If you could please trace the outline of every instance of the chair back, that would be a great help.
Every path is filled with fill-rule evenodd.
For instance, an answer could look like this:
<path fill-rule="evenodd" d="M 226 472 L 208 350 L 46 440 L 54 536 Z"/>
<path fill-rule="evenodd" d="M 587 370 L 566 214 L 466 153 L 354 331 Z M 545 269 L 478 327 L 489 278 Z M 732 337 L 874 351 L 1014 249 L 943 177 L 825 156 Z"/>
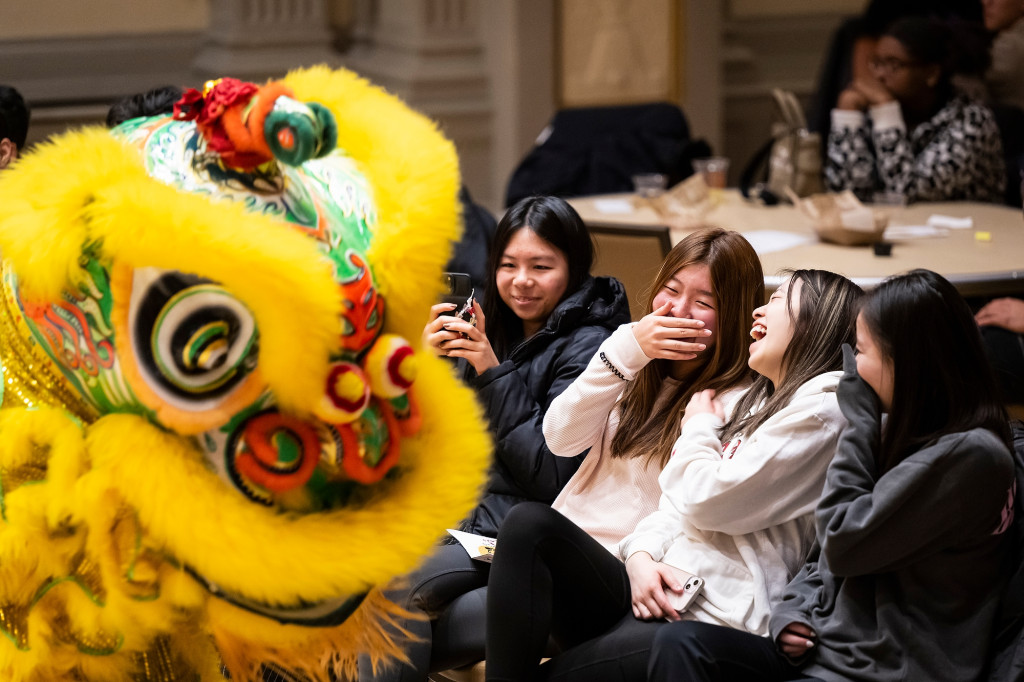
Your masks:
<path fill-rule="evenodd" d="M 506 206 L 510 206 L 520 199 L 535 194 L 568 197 L 633 191 L 632 176 L 641 173 L 664 173 L 671 186 L 692 174 L 691 159 L 711 156 L 711 149 L 704 140 L 693 141 L 684 114 L 678 106 L 667 102 L 638 105 L 565 109 L 557 112 L 534 146 L 512 174 L 506 191 Z"/>

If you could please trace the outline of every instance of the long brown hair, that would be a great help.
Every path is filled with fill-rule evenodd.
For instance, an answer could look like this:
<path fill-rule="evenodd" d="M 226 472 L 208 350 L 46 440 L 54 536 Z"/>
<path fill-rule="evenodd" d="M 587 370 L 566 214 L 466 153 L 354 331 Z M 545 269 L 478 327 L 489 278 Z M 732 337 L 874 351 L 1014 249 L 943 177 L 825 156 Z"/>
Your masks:
<path fill-rule="evenodd" d="M 626 387 L 618 405 L 620 423 L 611 444 L 611 456 L 616 457 L 644 457 L 664 465 L 680 432 L 680 419 L 691 396 L 697 390 L 707 389 L 726 390 L 749 380 L 752 374 L 747 365 L 747 337 L 751 312 L 764 302 L 764 278 L 759 258 L 749 242 L 738 233 L 717 228 L 706 228 L 690 234 L 675 246 L 666 257 L 646 297 L 646 310 L 652 311 L 655 296 L 679 270 L 690 265 L 701 264 L 708 267 L 717 305 L 717 339 L 708 359 L 695 377 L 681 384 L 675 393 L 655 413 L 654 408 L 672 362 L 655 358 Z"/>
<path fill-rule="evenodd" d="M 855 284 L 843 276 L 828 271 L 799 269 L 792 271 L 786 295 L 787 310 L 794 321 L 792 338 L 782 356 L 783 379 L 777 387 L 765 376 L 758 375 L 751 387 L 739 400 L 733 410 L 730 420 L 723 426 L 720 438 L 725 442 L 740 434 L 751 434 L 772 416 L 788 404 L 799 387 L 809 380 L 823 373 L 842 369 L 842 343 L 856 344 L 856 318 L 863 291 Z M 796 280 L 801 282 L 798 306 L 794 317 L 793 296 Z M 765 403 L 752 414 L 749 412 L 761 403 Z"/>

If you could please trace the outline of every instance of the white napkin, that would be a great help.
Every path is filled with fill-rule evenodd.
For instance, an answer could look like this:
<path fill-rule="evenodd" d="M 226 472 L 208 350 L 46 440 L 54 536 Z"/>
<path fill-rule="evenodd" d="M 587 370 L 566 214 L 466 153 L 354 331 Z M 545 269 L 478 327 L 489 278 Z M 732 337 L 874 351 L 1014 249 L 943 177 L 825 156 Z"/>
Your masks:
<path fill-rule="evenodd" d="M 594 207 L 596 211 L 606 214 L 628 214 L 633 212 L 633 206 L 629 199 L 599 199 L 594 201 Z"/>
<path fill-rule="evenodd" d="M 961 218 L 957 217 L 933 214 L 926 221 L 927 225 L 937 228 L 960 229 L 969 229 L 973 228 L 973 220 L 970 216 Z"/>

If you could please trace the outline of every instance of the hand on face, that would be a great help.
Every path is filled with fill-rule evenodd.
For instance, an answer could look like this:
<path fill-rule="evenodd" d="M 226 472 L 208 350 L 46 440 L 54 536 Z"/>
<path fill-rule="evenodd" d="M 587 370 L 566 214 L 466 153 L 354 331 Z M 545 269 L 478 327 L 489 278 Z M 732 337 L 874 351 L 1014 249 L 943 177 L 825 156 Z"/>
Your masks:
<path fill-rule="evenodd" d="M 894 100 L 894 96 L 886 86 L 880 81 L 874 78 L 861 78 L 854 81 L 851 86 L 855 90 L 863 97 L 866 102 L 866 107 L 875 106 L 889 102 Z"/>
<path fill-rule="evenodd" d="M 845 111 L 864 111 L 869 107 L 868 102 L 865 96 L 851 84 L 851 86 L 843 90 L 840 94 L 837 101 L 836 108 Z"/>
<path fill-rule="evenodd" d="M 861 312 L 856 321 L 856 358 L 852 357 L 852 352 L 844 352 L 844 369 L 848 369 L 849 360 L 853 360 L 858 375 L 871 389 L 879 402 L 882 410 L 886 412 L 891 410 L 894 394 L 894 368 L 892 359 L 886 356 L 875 339 Z"/>
<path fill-rule="evenodd" d="M 712 334 L 711 329 L 705 329 L 704 321 L 667 316 L 672 306 L 667 301 L 651 313 L 645 316 L 633 326 L 633 334 L 645 354 L 652 359 L 681 360 L 692 360 L 708 346 L 700 340 Z"/>
<path fill-rule="evenodd" d="M 477 322 L 475 326 L 452 315 L 456 307 L 454 304 L 444 303 L 437 304 L 431 307 L 431 321 L 425 326 L 423 334 L 423 345 L 431 350 L 435 355 L 460 358 L 465 358 L 479 374 L 499 364 L 498 360 L 485 333 L 485 317 L 478 302 L 474 300 L 474 308 Z"/>

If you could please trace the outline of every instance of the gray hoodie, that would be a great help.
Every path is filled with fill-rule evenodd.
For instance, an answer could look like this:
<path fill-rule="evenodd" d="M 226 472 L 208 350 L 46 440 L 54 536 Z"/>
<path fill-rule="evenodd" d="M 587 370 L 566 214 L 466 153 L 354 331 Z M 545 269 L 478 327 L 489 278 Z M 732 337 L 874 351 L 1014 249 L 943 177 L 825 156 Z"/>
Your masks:
<path fill-rule="evenodd" d="M 804 674 L 828 681 L 969 682 L 984 674 L 1000 595 L 1006 578 L 1006 530 L 1012 518 L 1013 459 L 1003 441 L 985 428 L 945 435 L 880 476 L 874 463 L 881 432 L 876 396 L 851 368 L 840 382 L 839 403 L 849 423 L 829 471 L 815 518 L 821 550 L 817 560 L 808 562 L 787 589 L 771 616 L 770 629 L 773 639 L 791 622 L 805 623 L 816 632 L 817 644 L 801 662 Z"/>

